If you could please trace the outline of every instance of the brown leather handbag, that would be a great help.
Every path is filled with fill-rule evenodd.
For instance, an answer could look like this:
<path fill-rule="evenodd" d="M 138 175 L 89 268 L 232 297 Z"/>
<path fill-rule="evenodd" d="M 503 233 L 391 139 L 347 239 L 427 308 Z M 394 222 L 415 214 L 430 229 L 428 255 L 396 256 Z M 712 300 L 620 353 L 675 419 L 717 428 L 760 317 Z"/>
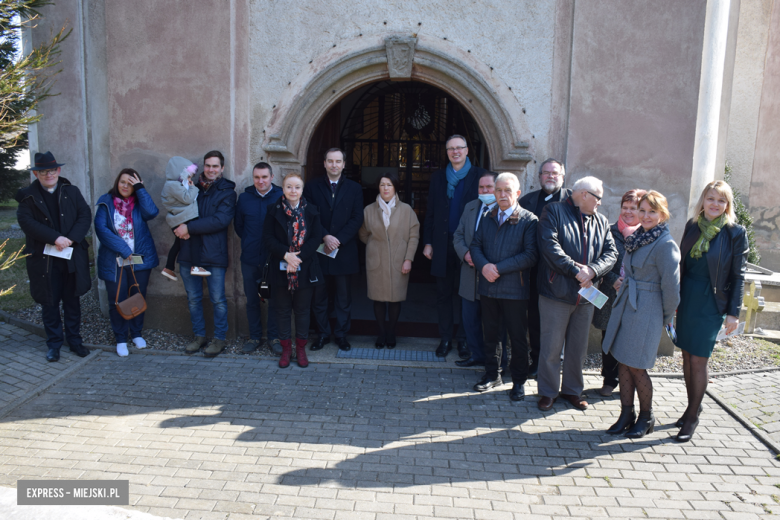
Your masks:
<path fill-rule="evenodd" d="M 115 302 L 117 311 L 126 321 L 134 318 L 146 311 L 147 307 L 146 301 L 140 291 L 140 287 L 134 273 L 134 266 L 130 265 L 135 284 L 128 286 L 128 298 L 120 302 L 118 301 L 121 286 L 122 274 L 124 267 L 120 268 L 120 274 Z M 137 292 L 130 297 L 130 293 L 133 287 L 137 287 Z"/>

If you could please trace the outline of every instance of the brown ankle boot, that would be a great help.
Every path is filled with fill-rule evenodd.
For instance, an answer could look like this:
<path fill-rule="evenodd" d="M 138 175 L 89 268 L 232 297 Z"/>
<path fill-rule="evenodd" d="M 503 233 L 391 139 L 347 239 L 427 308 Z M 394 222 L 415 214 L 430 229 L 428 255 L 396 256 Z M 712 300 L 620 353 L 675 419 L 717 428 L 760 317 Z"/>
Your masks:
<path fill-rule="evenodd" d="M 308 360 L 306 354 L 305 348 L 308 342 L 308 340 L 304 338 L 296 338 L 296 356 L 299 367 L 304 368 L 308 366 Z"/>
<path fill-rule="evenodd" d="M 290 364 L 292 353 L 292 339 L 287 339 L 285 340 L 281 340 L 280 343 L 282 347 L 282 354 L 279 360 L 279 368 L 287 368 Z"/>

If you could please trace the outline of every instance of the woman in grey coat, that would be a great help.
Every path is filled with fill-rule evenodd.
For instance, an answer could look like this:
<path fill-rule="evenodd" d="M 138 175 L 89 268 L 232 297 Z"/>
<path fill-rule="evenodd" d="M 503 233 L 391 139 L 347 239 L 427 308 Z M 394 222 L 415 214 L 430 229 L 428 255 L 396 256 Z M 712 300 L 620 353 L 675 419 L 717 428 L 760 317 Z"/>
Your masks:
<path fill-rule="evenodd" d="M 655 420 L 652 411 L 652 382 L 646 370 L 653 367 L 665 325 L 671 323 L 680 300 L 679 292 L 680 282 L 680 250 L 665 225 L 670 216 L 666 199 L 663 195 L 655 191 L 650 191 L 640 199 L 639 210 L 641 227 L 625 240 L 626 254 L 623 261 L 625 277 L 616 297 L 602 347 L 605 353 L 610 353 L 619 363 L 620 396 L 622 409 L 619 420 L 606 431 L 611 434 L 619 434 L 627 430 L 626 437 L 639 438 L 653 431 Z M 634 411 L 634 391 L 639 397 L 640 411 L 638 419 Z"/>

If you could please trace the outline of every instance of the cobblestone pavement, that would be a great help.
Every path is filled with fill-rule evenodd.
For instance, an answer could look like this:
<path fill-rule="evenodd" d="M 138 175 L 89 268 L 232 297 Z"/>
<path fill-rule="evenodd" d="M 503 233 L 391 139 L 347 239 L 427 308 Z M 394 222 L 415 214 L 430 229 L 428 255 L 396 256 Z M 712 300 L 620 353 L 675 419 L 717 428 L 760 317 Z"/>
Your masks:
<path fill-rule="evenodd" d="M 535 383 L 527 384 L 528 401 L 512 405 L 506 395 L 509 385 L 482 395 L 469 390 L 479 375 L 474 371 L 439 368 L 322 364 L 280 370 L 272 361 L 137 355 L 124 358 L 100 356 L 0 421 L 0 485 L 12 487 L 22 478 L 130 479 L 131 509 L 167 517 L 238 519 L 278 517 L 375 520 L 392 519 L 693 518 L 754 519 L 780 512 L 780 463 L 764 445 L 708 397 L 694 441 L 687 444 L 675 444 L 673 423 L 684 410 L 685 393 L 680 379 L 655 378 L 655 411 L 659 421 L 654 433 L 637 442 L 603 434 L 619 414 L 619 399 L 590 396 L 591 406 L 585 413 L 558 402 L 549 413 L 536 410 Z M 587 388 L 598 388 L 599 378 L 587 378 Z"/>
<path fill-rule="evenodd" d="M 780 443 L 780 371 L 745 374 L 714 379 L 709 386 L 709 390 L 715 393 L 738 411 L 756 426 L 765 432 L 775 443 Z"/>
<path fill-rule="evenodd" d="M 34 334 L 9 324 L 0 322 L 0 411 L 25 395 L 82 360 L 66 347 L 62 347 L 60 362 L 52 363 L 46 361 L 45 356 L 48 350 L 44 339 Z"/>

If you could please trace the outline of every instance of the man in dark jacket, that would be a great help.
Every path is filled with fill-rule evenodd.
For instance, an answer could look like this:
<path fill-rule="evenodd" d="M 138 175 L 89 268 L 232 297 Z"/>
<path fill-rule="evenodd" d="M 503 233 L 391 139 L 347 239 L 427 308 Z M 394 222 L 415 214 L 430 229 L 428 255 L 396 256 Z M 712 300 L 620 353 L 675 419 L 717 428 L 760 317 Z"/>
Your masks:
<path fill-rule="evenodd" d="M 90 352 L 83 346 L 80 331 L 81 314 L 79 298 L 91 288 L 88 254 L 89 245 L 85 238 L 91 226 L 91 211 L 78 188 L 60 176 L 62 164 L 57 163 L 51 152 L 35 153 L 35 165 L 31 168 L 37 179 L 28 187 L 20 189 L 15 198 L 18 203 L 17 217 L 21 230 L 26 234 L 26 264 L 32 298 L 42 306 L 42 318 L 47 337 L 48 352 L 45 358 L 52 363 L 59 360 L 61 347 L 66 336 L 71 351 L 84 358 Z M 63 307 L 65 335 L 60 314 L 60 301 Z M 57 253 L 72 253 L 69 258 L 58 257 Z"/>
<path fill-rule="evenodd" d="M 308 203 L 313 204 L 318 208 L 322 225 L 324 252 L 329 253 L 338 250 L 335 257 L 319 255 L 319 261 L 326 283 L 315 286 L 312 307 L 320 337 L 310 348 L 318 351 L 330 342 L 331 330 L 329 319 L 331 309 L 335 307 L 336 327 L 333 333 L 339 348 L 346 351 L 351 348 L 346 336 L 350 328 L 351 300 L 351 276 L 359 271 L 359 263 L 357 241 L 358 232 L 363 223 L 363 195 L 361 185 L 341 175 L 345 165 L 345 155 L 339 148 L 330 148 L 325 155 L 325 166 L 327 175 L 306 183 L 304 190 L 304 197 Z"/>
<path fill-rule="evenodd" d="M 195 339 L 185 347 L 185 353 L 192 354 L 198 351 L 206 342 L 206 332 L 202 306 L 203 288 L 203 281 L 201 277 L 190 274 L 192 254 L 191 250 L 192 244 L 188 239 L 191 235 L 200 235 L 200 267 L 204 267 L 212 273 L 207 279 L 210 300 L 213 306 L 214 322 L 214 337 L 204 351 L 204 357 L 216 357 L 225 347 L 228 324 L 228 310 L 225 292 L 225 277 L 228 261 L 227 230 L 234 216 L 236 202 L 235 183 L 223 177 L 224 157 L 219 151 L 210 151 L 204 157 L 204 170 L 197 183 L 199 191 L 197 202 L 199 214 L 198 218 L 177 227 L 174 232 L 182 241 L 181 248 L 178 258 L 181 276 L 187 293 L 190 315 Z"/>
<path fill-rule="evenodd" d="M 521 192 L 518 178 L 513 173 L 501 173 L 496 180 L 495 194 L 498 206 L 482 219 L 470 247 L 471 257 L 476 268 L 482 275 L 479 279 L 478 291 L 482 308 L 486 374 L 474 387 L 474 391 L 483 392 L 503 383 L 498 369 L 502 354 L 499 344 L 499 328 L 501 321 L 505 323 L 512 349 L 510 368 L 513 384 L 509 396 L 512 401 L 524 400 L 524 386 L 528 375 L 527 308 L 529 271 L 537 262 L 537 217 L 520 207 L 517 200 Z"/>
<path fill-rule="evenodd" d="M 261 303 L 256 284 L 261 278 L 268 254 L 263 245 L 263 226 L 268 210 L 282 195 L 282 188 L 273 184 L 273 171 L 270 163 L 260 162 L 253 167 L 253 183 L 238 198 L 234 223 L 234 230 L 241 240 L 241 262 L 244 290 L 246 297 L 246 311 L 251 338 L 244 344 L 242 351 L 250 354 L 259 347 L 262 340 Z M 275 307 L 272 300 L 269 300 L 267 319 L 267 339 L 272 350 L 281 355 L 281 347 L 279 342 Z"/>
<path fill-rule="evenodd" d="M 431 261 L 431 274 L 436 278 L 437 308 L 440 343 L 436 351 L 437 357 L 445 357 L 452 347 L 452 342 L 455 314 L 461 315 L 461 298 L 459 294 L 460 268 L 461 260 L 453 247 L 453 238 L 466 204 L 478 197 L 478 181 L 485 170 L 470 164 L 466 139 L 459 135 L 452 135 L 445 143 L 450 163 L 444 168 L 436 171 L 431 176 L 424 227 L 424 245 L 423 255 Z M 457 334 L 459 356 L 464 359 L 469 357 L 470 353 L 465 340 L 465 332 L 463 327 L 459 327 Z"/>
<path fill-rule="evenodd" d="M 539 169 L 539 182 L 541 189 L 528 193 L 520 199 L 519 204 L 539 218 L 546 204 L 565 201 L 571 195 L 571 190 L 563 187 L 565 176 L 565 167 L 563 163 L 550 157 L 542 163 Z M 540 346 L 540 319 L 538 303 L 538 295 L 537 281 L 538 269 L 536 265 L 530 271 L 530 295 L 528 303 L 528 324 L 530 355 L 529 379 L 537 377 Z"/>
<path fill-rule="evenodd" d="M 541 259 L 538 268 L 539 309 L 544 318 L 541 324 L 541 345 L 538 377 L 539 409 L 545 411 L 550 409 L 559 394 L 577 409 L 584 410 L 589 405 L 582 394 L 584 385 L 582 369 L 587 351 L 588 335 L 594 307 L 578 293 L 580 289 L 590 287 L 612 268 L 617 258 L 617 251 L 607 218 L 597 213 L 603 194 L 602 181 L 593 177 L 584 177 L 575 183 L 570 198 L 563 202 L 548 204 L 543 211 L 538 228 L 538 242 Z M 560 357 L 565 342 L 566 347 L 561 380 Z"/>

